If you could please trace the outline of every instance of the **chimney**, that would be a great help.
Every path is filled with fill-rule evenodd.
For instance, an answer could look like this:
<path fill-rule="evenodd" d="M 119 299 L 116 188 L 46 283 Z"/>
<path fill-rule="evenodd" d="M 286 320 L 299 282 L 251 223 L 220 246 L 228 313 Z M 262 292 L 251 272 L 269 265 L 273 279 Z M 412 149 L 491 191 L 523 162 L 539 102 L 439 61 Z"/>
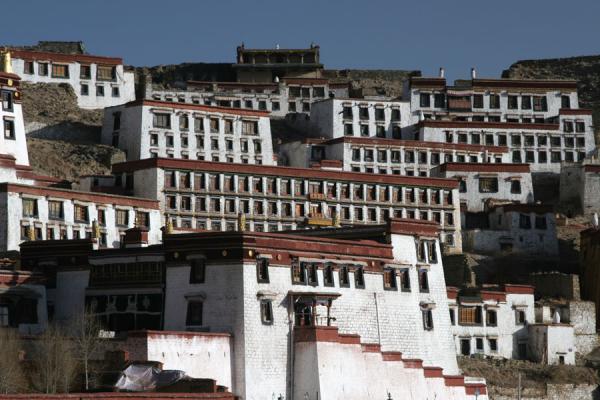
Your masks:
<path fill-rule="evenodd" d="M 135 227 L 129 229 L 125 231 L 125 234 L 123 240 L 123 246 L 126 248 L 131 248 L 148 247 L 148 230 L 145 228 Z"/>
<path fill-rule="evenodd" d="M 471 68 L 471 79 L 476 79 L 477 75 L 476 70 L 473 66 L 473 68 Z"/>
<path fill-rule="evenodd" d="M 445 78 L 445 69 L 442 67 L 440 67 L 439 72 L 439 78 Z"/>

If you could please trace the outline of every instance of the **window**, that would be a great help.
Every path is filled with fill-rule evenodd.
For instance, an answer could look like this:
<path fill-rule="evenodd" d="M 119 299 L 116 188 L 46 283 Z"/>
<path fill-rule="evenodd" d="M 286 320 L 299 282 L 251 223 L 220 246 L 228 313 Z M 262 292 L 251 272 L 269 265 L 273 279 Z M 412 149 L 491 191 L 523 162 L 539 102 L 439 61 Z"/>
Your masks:
<path fill-rule="evenodd" d="M 351 124 L 344 124 L 344 135 L 347 136 L 353 136 L 353 125 Z"/>
<path fill-rule="evenodd" d="M 479 325 L 482 323 L 481 306 L 459 306 L 459 324 L 464 325 Z"/>
<path fill-rule="evenodd" d="M 573 122 L 571 121 L 563 121 L 563 131 L 569 133 L 573 132 L 574 128 L 573 126 Z"/>
<path fill-rule="evenodd" d="M 434 107 L 437 108 L 444 108 L 445 106 L 445 95 L 442 93 L 435 93 L 434 96 Z"/>
<path fill-rule="evenodd" d="M 186 326 L 202 326 L 203 320 L 203 301 L 193 300 L 188 302 L 186 319 Z"/>
<path fill-rule="evenodd" d="M 418 273 L 419 281 L 419 286 L 420 292 L 429 292 L 428 272 L 427 269 L 419 269 Z"/>
<path fill-rule="evenodd" d="M 476 338 L 476 351 L 479 352 L 483 352 L 484 348 L 484 345 L 483 338 Z"/>
<path fill-rule="evenodd" d="M 206 274 L 206 262 L 205 258 L 197 258 L 190 260 L 190 274 L 189 283 L 204 283 Z"/>
<path fill-rule="evenodd" d="M 360 125 L 360 135 L 365 137 L 370 135 L 369 130 L 369 125 L 363 124 L 364 125 Z"/>
<path fill-rule="evenodd" d="M 98 65 L 97 68 L 96 75 L 96 79 L 100 81 L 111 81 L 115 79 L 116 77 L 116 67 L 114 66 L 106 66 Z"/>
<path fill-rule="evenodd" d="M 292 283 L 295 284 L 303 284 L 305 285 L 307 281 L 306 278 L 306 264 L 303 262 L 301 263 L 297 261 L 294 261 L 291 268 L 292 272 Z"/>
<path fill-rule="evenodd" d="M 346 119 L 352 119 L 353 117 L 352 107 L 348 106 L 344 106 L 343 109 L 343 118 Z"/>
<path fill-rule="evenodd" d="M 420 107 L 426 108 L 430 107 L 430 94 L 428 93 L 421 93 L 420 96 Z"/>
<path fill-rule="evenodd" d="M 497 314 L 496 310 L 487 310 L 486 313 L 486 322 L 487 326 L 497 326 Z"/>
<path fill-rule="evenodd" d="M 449 308 L 449 313 L 451 325 L 456 325 L 455 309 L 451 308 Z"/>
<path fill-rule="evenodd" d="M 91 69 L 90 65 L 80 65 L 80 79 L 91 79 Z"/>
<path fill-rule="evenodd" d="M 383 280 L 384 290 L 397 290 L 397 282 L 395 269 L 391 268 L 385 268 L 383 272 Z"/>
<path fill-rule="evenodd" d="M 460 179 L 459 182 L 459 192 L 462 193 L 466 193 L 467 191 L 467 183 L 465 179 Z"/>
<path fill-rule="evenodd" d="M 520 214 L 519 223 L 519 227 L 522 229 L 531 229 L 531 219 L 529 215 L 525 214 Z"/>
<path fill-rule="evenodd" d="M 518 96 L 513 95 L 509 95 L 508 98 L 508 109 L 515 110 L 513 109 L 518 109 Z"/>
<path fill-rule="evenodd" d="M 129 222 L 129 214 L 128 210 L 121 210 L 117 209 L 116 212 L 116 224 L 119 226 L 128 226 Z"/>
<path fill-rule="evenodd" d="M 8 327 L 9 325 L 9 306 L 5 304 L 0 304 L 0 327 Z"/>
<path fill-rule="evenodd" d="M 436 242 L 434 241 L 428 241 L 427 244 L 428 256 L 430 264 L 431 263 L 437 263 L 438 260 L 436 246 Z"/>
<path fill-rule="evenodd" d="M 339 283 L 340 287 L 348 287 L 350 286 L 349 277 L 348 267 L 346 266 L 341 266 L 339 270 Z"/>
<path fill-rule="evenodd" d="M 496 94 L 490 94 L 489 97 L 489 108 L 492 109 L 499 109 L 500 107 L 500 96 Z"/>
<path fill-rule="evenodd" d="M 253 135 L 257 134 L 258 132 L 258 122 L 254 121 L 242 121 L 242 134 Z"/>
<path fill-rule="evenodd" d="M 33 218 L 37 218 L 38 217 L 38 213 L 37 200 L 35 199 L 24 199 L 26 198 L 22 199 L 22 213 L 23 217 Z"/>
<path fill-rule="evenodd" d="M 354 279 L 355 287 L 358 288 L 365 288 L 364 271 L 363 267 L 357 267 L 354 272 Z"/>
<path fill-rule="evenodd" d="M 367 120 L 369 119 L 369 115 L 368 106 L 360 106 L 359 109 L 359 118 L 362 120 Z"/>
<path fill-rule="evenodd" d="M 580 121 L 576 121 L 575 124 L 575 129 L 577 133 L 581 133 L 585 132 L 585 123 Z"/>
<path fill-rule="evenodd" d="M 272 300 L 261 300 L 260 304 L 261 316 L 261 322 L 266 325 L 269 325 L 273 324 L 273 319 Z"/>
<path fill-rule="evenodd" d="M 546 230 L 547 228 L 547 221 L 545 216 L 536 216 L 535 219 L 535 229 L 542 230 Z"/>
<path fill-rule="evenodd" d="M 89 94 L 89 85 L 87 84 L 81 84 L 80 90 L 80 94 L 83 96 L 88 96 Z"/>
<path fill-rule="evenodd" d="M 103 97 L 104 95 L 104 87 L 103 85 L 99 85 L 97 86 L 96 87 L 96 96 Z"/>
<path fill-rule="evenodd" d="M 153 116 L 153 127 L 158 128 L 170 129 L 171 127 L 170 118 L 170 114 L 162 113 L 155 113 Z"/>
<path fill-rule="evenodd" d="M 533 99 L 533 110 L 536 111 L 543 111 L 543 112 L 547 111 L 547 100 L 546 96 L 534 96 Z"/>
<path fill-rule="evenodd" d="M 400 270 L 400 274 L 401 290 L 405 292 L 409 292 L 411 289 L 409 270 L 410 269 L 404 268 Z"/>
<path fill-rule="evenodd" d="M 269 259 L 267 258 L 259 258 L 257 261 L 257 279 L 258 283 L 269 283 Z"/>
<path fill-rule="evenodd" d="M 498 180 L 496 177 L 490 178 L 479 178 L 479 192 L 482 193 L 496 193 L 498 190 Z"/>
<path fill-rule="evenodd" d="M 422 309 L 423 326 L 424 330 L 428 331 L 433 330 L 433 321 L 432 310 L 430 309 Z"/>
<path fill-rule="evenodd" d="M 135 214 L 135 226 L 138 227 L 148 228 L 150 225 L 150 216 L 148 212 L 136 211 Z"/>
<path fill-rule="evenodd" d="M 3 111 L 13 111 L 13 93 L 9 91 L 3 91 L 1 92 L 2 102 L 2 107 Z"/>
<path fill-rule="evenodd" d="M 562 95 L 561 98 L 561 108 L 571 108 L 570 105 L 570 96 L 566 95 Z"/>
<path fill-rule="evenodd" d="M 323 271 L 323 274 L 324 286 L 334 286 L 334 284 L 333 267 L 330 264 L 326 265 Z"/>
<path fill-rule="evenodd" d="M 391 120 L 394 121 L 399 121 L 401 120 L 401 116 L 400 109 L 396 108 L 393 108 L 392 111 L 391 116 Z"/>
<path fill-rule="evenodd" d="M 515 310 L 516 322 L 517 325 L 524 325 L 526 322 L 526 318 L 525 311 L 523 310 Z"/>
<path fill-rule="evenodd" d="M 511 180 L 511 193 L 516 194 L 520 194 L 521 192 L 521 184 L 520 180 L 514 179 L 515 180 Z"/>
<path fill-rule="evenodd" d="M 49 214 L 49 218 L 55 220 L 61 220 L 64 218 L 63 211 L 63 202 L 57 201 L 49 201 L 48 204 Z"/>
<path fill-rule="evenodd" d="M 88 207 L 83 205 L 77 205 L 77 203 L 74 207 L 74 218 L 75 222 L 88 222 Z"/>
<path fill-rule="evenodd" d="M 280 103 L 277 101 L 273 101 L 272 104 L 272 111 L 279 111 L 280 109 Z"/>
<path fill-rule="evenodd" d="M 114 98 L 120 97 L 120 90 L 118 86 L 112 86 L 111 91 L 111 92 L 112 97 L 116 97 Z"/>
<path fill-rule="evenodd" d="M 489 347 L 491 352 L 497 352 L 498 349 L 497 344 L 497 339 L 495 338 L 490 338 L 488 339 Z"/>
<path fill-rule="evenodd" d="M 4 131 L 4 138 L 13 140 L 16 138 L 15 135 L 15 127 L 14 120 L 5 117 L 3 121 Z"/>
<path fill-rule="evenodd" d="M 318 265 L 315 263 L 309 263 L 306 268 L 307 272 L 308 284 L 312 286 L 317 286 L 318 284 Z"/>
<path fill-rule="evenodd" d="M 34 65 L 33 61 L 25 61 L 24 64 L 24 73 L 27 74 L 34 74 Z"/>
<path fill-rule="evenodd" d="M 68 65 L 54 64 L 52 66 L 52 77 L 55 78 L 69 78 L 69 70 Z"/>

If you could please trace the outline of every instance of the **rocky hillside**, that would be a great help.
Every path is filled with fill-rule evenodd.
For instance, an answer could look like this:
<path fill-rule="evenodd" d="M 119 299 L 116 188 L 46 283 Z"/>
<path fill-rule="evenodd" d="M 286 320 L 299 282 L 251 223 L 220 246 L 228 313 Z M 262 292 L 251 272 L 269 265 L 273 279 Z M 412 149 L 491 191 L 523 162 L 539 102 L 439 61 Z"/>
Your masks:
<path fill-rule="evenodd" d="M 507 70 L 503 71 L 502 76 L 506 78 L 527 79 L 574 79 L 578 81 L 578 89 L 581 105 L 590 108 L 594 109 L 594 125 L 600 128 L 600 56 L 582 56 L 578 57 L 551 59 L 529 60 L 518 61 L 510 66 Z M 596 127 L 596 141 L 600 144 L 600 129 Z"/>
<path fill-rule="evenodd" d="M 48 175 L 67 180 L 77 180 L 79 176 L 89 174 L 104 174 L 110 171 L 111 162 L 124 161 L 124 153 L 117 149 L 107 146 L 100 145 L 100 133 L 102 121 L 103 111 L 99 110 L 83 110 L 78 107 L 76 97 L 70 85 L 64 84 L 33 84 L 23 83 L 22 87 L 23 97 L 23 109 L 28 146 L 30 163 L 36 173 Z"/>

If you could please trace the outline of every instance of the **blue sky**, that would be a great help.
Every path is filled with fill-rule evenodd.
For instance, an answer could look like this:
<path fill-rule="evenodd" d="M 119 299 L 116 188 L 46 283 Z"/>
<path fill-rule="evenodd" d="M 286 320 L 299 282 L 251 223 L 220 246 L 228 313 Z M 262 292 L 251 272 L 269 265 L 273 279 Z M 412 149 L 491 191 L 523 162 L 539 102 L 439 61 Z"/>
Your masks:
<path fill-rule="evenodd" d="M 320 44 L 322 63 L 331 68 L 421 69 L 425 75 L 437 74 L 439 66 L 445 66 L 449 78 L 466 78 L 472 65 L 476 67 L 480 76 L 497 76 L 513 62 L 520 59 L 547 58 L 600 54 L 600 0 L 506 0 L 502 1 L 474 0 L 361 1 L 351 0 L 307 0 L 301 1 L 275 0 L 162 0 L 61 0 L 53 2 L 34 0 L 21 0 L 10 3 L 11 17 L 4 16 L 0 25 L 0 43 L 15 44 L 29 44 L 41 40 L 84 40 L 89 52 L 101 55 L 123 56 L 126 63 L 138 66 L 185 62 L 234 62 L 235 47 L 243 41 L 247 47 L 306 47 L 312 42 Z"/>

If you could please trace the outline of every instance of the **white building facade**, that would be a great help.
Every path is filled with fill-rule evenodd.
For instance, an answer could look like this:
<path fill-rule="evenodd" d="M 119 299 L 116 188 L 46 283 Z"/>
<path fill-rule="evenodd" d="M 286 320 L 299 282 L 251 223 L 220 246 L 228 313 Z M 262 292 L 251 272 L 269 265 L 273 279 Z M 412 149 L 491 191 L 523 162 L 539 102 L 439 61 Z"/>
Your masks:
<path fill-rule="evenodd" d="M 530 285 L 507 285 L 500 289 L 484 289 L 478 290 L 474 293 L 462 293 L 456 288 L 448 288 L 448 296 L 450 316 L 457 354 L 462 356 L 481 355 L 493 357 L 512 359 L 528 359 L 528 324 L 535 323 L 534 288 Z"/>
<path fill-rule="evenodd" d="M 192 104 L 176 103 L 148 100 L 129 103 L 121 106 L 106 108 L 102 131 L 102 143 L 123 149 L 127 153 L 128 161 L 156 157 L 164 157 L 195 160 L 201 160 L 255 164 L 274 165 L 269 116 L 268 112 L 243 110 Z"/>
<path fill-rule="evenodd" d="M 149 159 L 113 165 L 116 186 L 124 186 L 129 182 L 129 193 L 158 200 L 162 210 L 172 218 L 174 226 L 185 229 L 235 230 L 241 213 L 247 221 L 247 229 L 254 231 L 279 231 L 314 225 L 331 225 L 338 220 L 340 225 L 363 224 L 383 224 L 391 217 L 434 221 L 442 226 L 442 240 L 448 252 L 460 252 L 461 246 L 458 182 L 448 179 L 365 174 L 315 169 L 217 163 L 189 160 Z"/>
<path fill-rule="evenodd" d="M 98 109 L 126 103 L 135 99 L 135 79 L 134 72 L 125 69 L 121 58 L 96 56 L 84 54 L 67 54 L 27 50 L 11 49 L 12 69 L 24 82 L 39 83 L 46 83 L 69 84 L 73 89 L 78 101 L 78 107 L 86 109 Z"/>

